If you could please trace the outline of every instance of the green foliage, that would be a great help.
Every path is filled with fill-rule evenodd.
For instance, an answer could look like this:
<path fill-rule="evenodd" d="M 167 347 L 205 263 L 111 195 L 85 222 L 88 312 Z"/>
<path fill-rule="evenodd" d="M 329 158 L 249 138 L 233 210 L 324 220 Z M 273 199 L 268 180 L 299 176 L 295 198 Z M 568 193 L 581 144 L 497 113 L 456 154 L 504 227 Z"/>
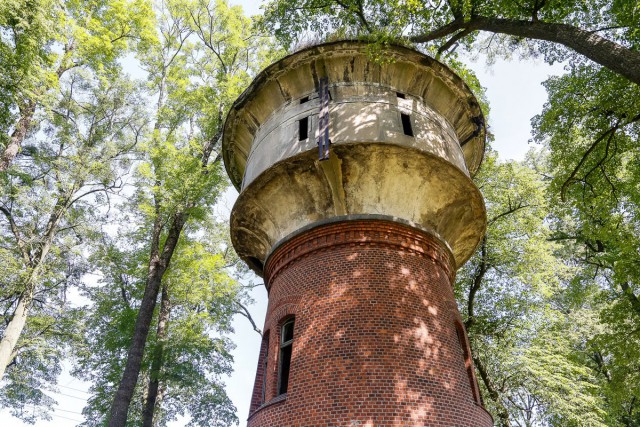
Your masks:
<path fill-rule="evenodd" d="M 227 336 L 232 330 L 230 325 L 233 314 L 233 301 L 242 297 L 240 285 L 229 276 L 228 261 L 223 255 L 226 243 L 219 237 L 219 224 L 208 221 L 197 240 L 184 238 L 178 248 L 170 270 L 163 280 L 168 284 L 172 307 L 160 379 L 163 391 L 163 398 L 157 419 L 160 426 L 180 416 L 189 416 L 191 425 L 228 426 L 236 420 L 234 407 L 224 392 L 222 377 L 230 373 L 232 359 L 230 353 L 233 345 Z M 86 296 L 94 303 L 85 328 L 86 344 L 77 348 L 79 361 L 75 374 L 92 383 L 92 396 L 83 412 L 88 419 L 83 425 L 103 425 L 113 394 L 122 374 L 139 304 L 144 290 L 148 258 L 148 240 L 133 230 L 115 239 L 105 240 L 91 261 L 105 274 L 98 283 L 85 287 Z M 139 385 L 130 411 L 129 425 L 139 425 L 146 384 L 143 380 Z M 143 366 L 142 378 L 148 376 L 153 350 L 159 344 L 153 335 L 149 342 Z"/>
<path fill-rule="evenodd" d="M 637 374 L 640 351 L 640 332 L 637 327 L 640 316 L 639 235 L 639 161 L 638 145 L 640 139 L 640 91 L 637 86 L 606 70 L 578 64 L 567 75 L 546 81 L 549 98 L 543 112 L 534 119 L 535 137 L 550 147 L 549 167 L 553 172 L 550 197 L 555 205 L 553 226 L 554 238 L 564 243 L 564 257 L 580 269 L 570 284 L 571 306 L 580 309 L 590 307 L 598 314 L 601 324 L 598 331 L 586 344 L 591 356 L 591 365 L 598 373 L 601 389 L 609 407 L 609 424 L 614 425 L 634 425 L 640 417 L 640 391 Z"/>
<path fill-rule="evenodd" d="M 247 302 L 244 290 L 232 277 L 237 259 L 228 242 L 220 237 L 221 227 L 211 217 L 213 207 L 228 184 L 222 169 L 220 148 L 221 132 L 228 108 L 268 59 L 270 42 L 257 36 L 251 21 L 242 14 L 242 9 L 221 0 L 212 4 L 204 1 L 176 0 L 164 3 L 156 8 L 157 33 L 136 52 L 142 67 L 148 71 L 145 99 L 149 105 L 148 118 L 154 129 L 142 134 L 129 195 L 115 206 L 126 221 L 120 221 L 96 243 L 98 251 L 91 260 L 102 275 L 99 286 L 87 286 L 86 295 L 93 303 L 86 332 L 86 345 L 78 354 L 80 362 L 74 373 L 93 383 L 88 405 L 85 409 L 86 425 L 103 425 L 109 415 L 111 402 L 123 374 L 138 312 L 153 264 L 163 256 L 172 233 L 179 233 L 178 243 L 171 257 L 163 260 L 169 267 L 161 278 L 163 295 L 160 307 L 156 307 L 133 400 L 129 408 L 128 425 L 139 425 L 150 383 L 157 379 L 160 391 L 155 405 L 154 424 L 164 425 L 180 416 L 188 416 L 190 425 L 226 426 L 237 422 L 235 409 L 223 390 L 222 377 L 231 371 L 230 323 L 239 303 Z M 176 228 L 176 218 L 186 218 L 186 223 Z"/>
<path fill-rule="evenodd" d="M 51 46 L 57 37 L 55 23 L 59 16 L 57 2 L 47 0 L 34 2 L 23 0 L 7 0 L 0 3 L 0 147 L 4 147 L 8 141 L 8 133 L 15 120 L 17 109 L 30 92 L 33 92 L 38 82 L 47 78 L 42 71 L 52 67 L 55 61 L 51 52 Z"/>
<path fill-rule="evenodd" d="M 95 0 L 91 1 L 7 0 L 0 5 L 0 148 L 8 143 L 9 133 L 29 103 L 49 109 L 55 101 L 61 78 L 71 69 L 80 68 L 102 75 L 115 72 L 119 66 L 118 61 L 133 44 L 146 43 L 152 23 L 149 2 L 145 0 Z"/>
<path fill-rule="evenodd" d="M 323 37 L 336 33 L 345 38 L 363 38 L 377 41 L 384 40 L 400 43 L 419 40 L 422 36 L 435 35 L 423 41 L 440 47 L 447 45 L 448 39 L 453 42 L 445 48 L 450 48 L 457 43 L 471 49 L 480 36 L 476 32 L 467 32 L 453 39 L 456 31 L 442 33 L 440 30 L 456 20 L 467 21 L 479 16 L 503 19 L 566 24 L 589 30 L 595 30 L 610 39 L 628 46 L 637 48 L 640 41 L 640 15 L 637 2 L 620 0 L 612 2 L 603 0 L 591 1 L 584 0 L 530 1 L 516 2 L 509 0 L 486 1 L 482 0 L 426 1 L 344 0 L 340 1 L 304 0 L 293 2 L 285 0 L 271 0 L 264 8 L 263 26 L 275 29 L 274 35 L 287 47 L 307 38 L 312 33 Z M 548 61 L 553 62 L 565 59 L 571 53 L 555 44 L 540 40 L 535 41 L 518 38 L 492 37 L 489 43 L 483 43 L 482 47 L 488 51 L 508 56 L 517 48 L 529 55 L 543 55 Z"/>
<path fill-rule="evenodd" d="M 500 425 L 561 425 L 604 426 L 606 414 L 593 369 L 585 361 L 584 345 L 589 331 L 576 313 L 568 312 L 563 297 L 567 283 L 576 271 L 557 256 L 561 245 L 551 239 L 548 224 L 550 206 L 546 198 L 547 184 L 540 164 L 545 158 L 543 153 L 530 152 L 525 162 L 499 162 L 494 152 L 487 155 L 476 180 L 486 199 L 488 222 L 487 234 L 478 251 L 458 273 L 456 293 L 470 338 L 481 386 L 485 391 L 485 403 Z"/>
<path fill-rule="evenodd" d="M 29 318 L 14 349 L 0 395 L 0 405 L 12 408 L 13 414 L 33 423 L 38 418 L 47 418 L 46 410 L 54 402 L 43 390 L 55 390 L 55 382 L 69 345 L 78 344 L 81 335 L 75 333 L 83 312 L 68 300 L 69 291 L 79 284 L 81 276 L 90 269 L 83 256 L 83 243 L 95 233 L 109 202 L 109 196 L 121 188 L 120 176 L 129 166 L 129 155 L 137 133 L 143 124 L 140 100 L 132 83 L 118 78 L 107 80 L 82 70 L 74 70 L 61 83 L 60 92 L 50 114 L 38 115 L 41 130 L 27 139 L 21 159 L 1 179 L 0 255 L 4 268 L 0 293 L 2 316 L 2 336 L 11 327 L 15 307 L 24 296 L 33 293 L 33 298 L 28 302 Z"/>

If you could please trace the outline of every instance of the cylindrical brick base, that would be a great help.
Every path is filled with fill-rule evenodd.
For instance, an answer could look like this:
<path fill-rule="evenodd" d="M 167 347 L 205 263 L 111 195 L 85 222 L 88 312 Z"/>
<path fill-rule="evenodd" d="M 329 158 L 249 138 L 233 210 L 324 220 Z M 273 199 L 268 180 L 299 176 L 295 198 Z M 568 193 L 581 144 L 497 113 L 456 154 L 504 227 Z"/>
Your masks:
<path fill-rule="evenodd" d="M 265 278 L 269 292 L 269 304 L 265 324 L 265 333 L 248 422 L 249 427 L 309 427 L 390 426 L 423 427 L 427 426 L 488 427 L 493 425 L 491 417 L 482 407 L 466 338 L 452 290 L 453 271 L 451 254 L 438 240 L 428 234 L 404 225 L 383 221 L 354 220 L 320 226 L 296 236 L 276 249 L 267 262 Z M 281 325 L 294 318 L 292 353 L 287 393 L 278 395 Z"/>

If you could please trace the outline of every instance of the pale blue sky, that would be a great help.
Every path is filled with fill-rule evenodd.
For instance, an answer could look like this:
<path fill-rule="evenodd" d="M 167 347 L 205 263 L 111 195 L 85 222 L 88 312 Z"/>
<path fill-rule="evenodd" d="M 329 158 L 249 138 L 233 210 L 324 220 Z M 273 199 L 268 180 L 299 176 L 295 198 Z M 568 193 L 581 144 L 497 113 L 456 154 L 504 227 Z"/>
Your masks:
<path fill-rule="evenodd" d="M 562 73 L 562 67 L 557 65 L 552 67 L 539 61 L 509 61 L 499 60 L 489 67 L 480 59 L 476 62 L 468 62 L 479 78 L 482 85 L 486 87 L 491 110 L 489 125 L 495 137 L 494 148 L 499 152 L 502 159 L 522 159 L 530 146 L 530 119 L 540 111 L 546 99 L 546 93 L 541 84 L 550 74 Z M 229 396 L 237 407 L 241 426 L 245 426 L 257 362 L 260 339 L 246 319 L 239 317 L 234 322 L 236 331 L 234 339 L 238 346 L 233 353 L 235 361 L 234 374 L 227 380 Z M 39 422 L 36 426 L 49 427 L 71 427 L 78 423 L 72 420 L 82 420 L 80 413 L 88 396 L 86 392 L 88 385 L 74 379 L 66 373 L 59 380 L 61 394 L 54 397 L 60 402 L 51 422 Z M 264 319 L 266 308 L 266 292 L 263 286 L 253 292 L 256 303 L 251 310 L 256 321 L 261 328 Z M 232 0 L 232 3 L 242 4 L 248 14 L 260 13 L 260 2 L 255 0 Z M 8 415 L 7 411 L 0 411 L 1 427 L 22 427 L 27 425 Z M 229 212 L 237 194 L 234 190 L 229 190 L 220 207 L 219 212 Z M 181 426 L 185 422 L 179 422 L 172 425 Z"/>

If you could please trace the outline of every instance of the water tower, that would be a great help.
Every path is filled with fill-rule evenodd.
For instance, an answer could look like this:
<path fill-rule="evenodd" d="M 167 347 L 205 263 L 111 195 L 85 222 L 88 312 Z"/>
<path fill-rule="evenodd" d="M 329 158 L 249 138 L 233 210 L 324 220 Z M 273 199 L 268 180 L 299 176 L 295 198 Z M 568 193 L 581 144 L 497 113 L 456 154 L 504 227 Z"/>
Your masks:
<path fill-rule="evenodd" d="M 465 83 L 446 66 L 414 50 L 395 46 L 377 50 L 363 42 L 343 41 L 309 47 L 281 60 L 261 72 L 233 106 L 224 128 L 223 151 L 227 172 L 240 194 L 231 214 L 231 236 L 236 251 L 265 282 L 269 300 L 248 423 L 249 427 L 438 426 L 492 426 L 492 419 L 482 405 L 466 335 L 451 289 L 456 270 L 469 258 L 485 232 L 486 214 L 481 194 L 471 180 L 483 157 L 485 133 L 479 104 Z"/>

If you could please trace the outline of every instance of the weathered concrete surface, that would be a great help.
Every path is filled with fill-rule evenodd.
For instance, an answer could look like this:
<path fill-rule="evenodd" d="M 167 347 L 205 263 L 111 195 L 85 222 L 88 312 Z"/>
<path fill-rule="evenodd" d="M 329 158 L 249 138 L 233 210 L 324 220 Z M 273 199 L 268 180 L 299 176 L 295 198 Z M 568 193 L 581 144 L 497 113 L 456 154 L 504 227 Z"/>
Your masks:
<path fill-rule="evenodd" d="M 347 85 L 333 85 L 330 107 L 329 133 L 333 145 L 363 142 L 394 144 L 419 149 L 436 155 L 445 159 L 467 173 L 463 151 L 461 150 L 454 128 L 441 116 L 427 105 L 410 95 L 405 95 L 405 99 L 399 98 L 396 91 L 389 88 L 371 84 L 351 83 Z M 242 183 L 242 188 L 246 188 L 254 179 L 270 166 L 282 160 L 310 150 L 317 149 L 317 139 L 319 98 L 313 98 L 301 105 L 299 99 L 286 103 L 273 113 L 258 129 L 247 160 L 247 166 Z M 305 117 L 309 118 L 309 137 L 303 140 L 299 138 L 298 122 Z M 410 116 L 414 136 L 404 135 L 401 119 L 402 112 Z"/>
<path fill-rule="evenodd" d="M 411 224 L 434 235 L 446 244 L 453 253 L 457 266 L 461 265 L 470 257 L 485 229 L 485 210 L 481 194 L 469 178 L 461 171 L 440 158 L 431 154 L 394 145 L 366 143 L 332 146 L 331 161 L 319 162 L 315 150 L 277 164 L 265 172 L 241 193 L 232 211 L 231 219 L 232 241 L 239 255 L 245 259 L 251 258 L 255 268 L 259 270 L 256 260 L 263 263 L 275 245 L 309 224 L 321 223 L 327 219 L 349 215 L 375 215 Z"/>
<path fill-rule="evenodd" d="M 316 46 L 291 55 L 265 69 L 236 102 L 226 122 L 223 143 L 225 165 L 233 183 L 241 192 L 232 213 L 231 226 L 232 241 L 237 252 L 258 274 L 275 246 L 304 229 L 336 219 L 351 216 L 373 215 L 411 224 L 434 235 L 453 253 L 457 267 L 462 265 L 471 255 L 485 231 L 486 215 L 481 195 L 469 178 L 478 170 L 484 151 L 484 129 L 476 126 L 482 114 L 475 98 L 467 86 L 449 68 L 422 54 L 402 47 L 388 47 L 382 55 L 391 61 L 382 64 L 371 60 L 365 43 L 346 41 Z M 321 77 L 328 77 L 330 94 L 330 138 L 332 143 L 330 161 L 317 161 L 318 87 Z M 306 117 L 310 120 L 308 138 L 300 138 L 298 121 Z M 403 131 L 401 114 L 409 115 L 414 136 L 407 136 Z"/>
<path fill-rule="evenodd" d="M 249 154 L 259 129 L 273 116 L 279 116 L 283 109 L 287 110 L 306 96 L 316 97 L 320 77 L 328 77 L 333 104 L 340 100 L 347 101 L 372 96 L 370 87 L 376 86 L 380 88 L 378 95 L 393 104 L 392 97 L 396 91 L 408 95 L 409 102 L 402 108 L 409 109 L 419 105 L 434 111 L 451 125 L 459 141 L 466 141 L 478 129 L 472 118 L 483 117 L 477 100 L 463 81 L 447 67 L 433 59 L 416 51 L 396 46 L 387 47 L 380 55 L 390 62 L 382 63 L 372 61 L 367 54 L 367 43 L 353 41 L 344 41 L 314 46 L 289 56 L 270 66 L 260 73 L 251 85 L 234 104 L 225 125 L 223 141 L 223 154 L 227 171 L 236 188 L 240 189 Z M 471 175 L 475 174 L 483 157 L 485 134 L 483 127 L 476 137 L 471 138 L 463 147 L 465 162 Z"/>

